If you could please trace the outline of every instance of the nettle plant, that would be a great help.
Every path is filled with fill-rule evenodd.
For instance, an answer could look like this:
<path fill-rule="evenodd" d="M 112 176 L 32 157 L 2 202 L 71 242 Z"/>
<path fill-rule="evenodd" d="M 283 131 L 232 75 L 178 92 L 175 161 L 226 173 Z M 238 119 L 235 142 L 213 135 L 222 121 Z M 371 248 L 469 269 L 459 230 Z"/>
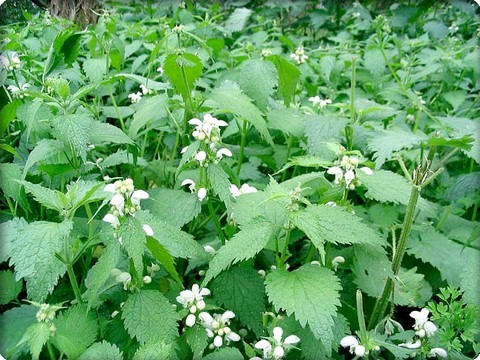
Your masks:
<path fill-rule="evenodd" d="M 477 26 L 480 22 L 473 2 L 375 4 L 327 2 L 224 2 L 106 2 L 97 23 L 83 29 L 42 12 L 34 16 L 25 13 L 26 22 L 3 28 L 0 61 L 0 185 L 1 191 L 0 354 L 9 359 L 343 359 L 472 358 L 480 354 L 478 261 L 480 254 L 478 217 L 480 145 L 478 128 L 480 75 Z"/>

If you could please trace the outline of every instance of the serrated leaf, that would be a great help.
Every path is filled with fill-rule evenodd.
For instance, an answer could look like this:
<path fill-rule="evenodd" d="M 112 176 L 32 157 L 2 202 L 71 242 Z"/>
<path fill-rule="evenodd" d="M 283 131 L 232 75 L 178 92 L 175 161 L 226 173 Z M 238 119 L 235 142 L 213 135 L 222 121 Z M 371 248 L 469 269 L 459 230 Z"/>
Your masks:
<path fill-rule="evenodd" d="M 305 132 L 305 123 L 306 116 L 297 109 L 291 108 L 286 108 L 284 109 L 272 109 L 267 113 L 268 125 L 269 128 L 279 130 L 287 134 L 292 135 L 298 137 L 302 137 Z"/>
<path fill-rule="evenodd" d="M 182 54 L 170 54 L 166 57 L 163 65 L 164 73 L 172 84 L 177 92 L 181 94 L 185 102 L 187 102 L 194 87 L 196 80 L 201 76 L 203 67 L 201 60 L 194 54 L 186 52 Z"/>
<path fill-rule="evenodd" d="M 56 211 L 62 213 L 63 208 L 66 204 L 66 198 L 64 194 L 56 190 L 49 189 L 42 186 L 38 184 L 34 184 L 26 181 L 20 181 L 18 182 L 24 186 L 26 192 L 32 194 L 35 200 L 45 207 Z"/>
<path fill-rule="evenodd" d="M 269 144 L 273 146 L 273 141 L 268 131 L 267 124 L 260 110 L 253 104 L 251 99 L 243 93 L 236 83 L 227 80 L 220 86 L 214 89 L 209 96 L 213 107 L 217 109 L 230 112 L 238 116 L 252 124 L 255 128 Z"/>
<path fill-rule="evenodd" d="M 52 114 L 48 106 L 43 103 L 43 99 L 39 98 L 35 98 L 32 102 L 25 103 L 17 109 L 17 119 L 24 123 L 26 130 L 25 129 L 27 143 L 32 133 L 40 133 L 48 131 L 49 127 L 46 123 L 52 118 Z"/>
<path fill-rule="evenodd" d="M 18 235 L 18 233 L 24 229 L 29 224 L 22 218 L 14 218 L 6 222 L 0 223 L 0 235 L 1 239 L 0 244 L 0 263 L 6 261 L 10 258 L 12 252 L 13 242 Z"/>
<path fill-rule="evenodd" d="M 81 32 L 75 32 L 70 29 L 66 29 L 57 33 L 53 42 L 50 47 L 48 55 L 45 61 L 44 69 L 42 78 L 44 79 L 56 69 L 61 63 L 70 64 L 75 60 L 78 55 L 79 47 L 80 46 Z"/>
<path fill-rule="evenodd" d="M 60 251 L 63 246 L 65 238 L 69 235 L 73 225 L 72 221 L 67 220 L 61 223 L 57 223 L 42 221 L 33 222 L 18 231 L 15 237 L 11 238 L 11 252 L 10 265 L 15 265 L 16 279 L 26 278 L 27 284 L 27 290 L 29 299 L 41 302 L 52 292 L 60 276 L 64 274 L 66 270 L 66 265 L 59 260 L 54 254 Z"/>
<path fill-rule="evenodd" d="M 409 149 L 419 144 L 427 138 L 424 134 L 407 132 L 399 129 L 392 129 L 387 131 L 383 131 L 374 135 L 368 142 L 368 148 L 374 153 L 373 158 L 375 159 L 376 169 L 379 169 L 385 162 L 387 160 L 391 159 L 393 153 L 402 149 Z"/>
<path fill-rule="evenodd" d="M 219 166 L 215 164 L 210 164 L 208 167 L 208 178 L 212 187 L 214 191 L 225 204 L 227 209 L 231 207 L 232 197 L 231 193 L 229 189 L 230 183 L 228 176 L 223 169 Z"/>
<path fill-rule="evenodd" d="M 45 160 L 61 153 L 64 151 L 64 147 L 61 141 L 57 140 L 49 139 L 43 139 L 38 142 L 36 146 L 30 153 L 25 164 L 22 175 L 23 180 L 26 176 L 31 167 L 41 160 Z"/>
<path fill-rule="evenodd" d="M 149 191 L 149 198 L 142 203 L 142 208 L 149 211 L 159 219 L 174 226 L 180 227 L 192 220 L 201 212 L 201 205 L 196 194 L 189 193 L 182 190 L 178 190 L 163 188 L 155 188 L 150 190 Z"/>
<path fill-rule="evenodd" d="M 102 81 L 105 76 L 107 69 L 106 67 L 107 65 L 105 56 L 101 58 L 90 58 L 85 60 L 82 65 L 84 71 L 90 83 L 97 83 Z"/>
<path fill-rule="evenodd" d="M 175 353 L 175 349 L 173 343 L 169 343 L 161 342 L 156 341 L 156 342 L 146 344 L 139 347 L 134 356 L 132 360 L 155 360 L 159 359 L 166 360 L 177 360 L 177 357 Z"/>
<path fill-rule="evenodd" d="M 459 175 L 455 180 L 453 184 L 445 193 L 445 199 L 453 203 L 463 199 L 468 198 L 473 199 L 480 189 L 480 172 L 471 172 L 473 173 Z"/>
<path fill-rule="evenodd" d="M 17 180 L 22 180 L 22 171 L 20 165 L 15 163 L 6 163 L 4 164 L 0 164 L 0 187 L 5 195 L 6 196 L 10 197 L 20 204 L 22 208 L 28 211 L 30 208 L 25 195 L 20 184 Z"/>
<path fill-rule="evenodd" d="M 85 114 L 72 114 L 68 115 L 62 115 L 55 117 L 52 121 L 53 129 L 53 133 L 56 138 L 64 143 L 65 147 L 73 152 L 71 156 L 78 156 L 84 161 L 86 161 L 86 156 L 92 132 L 92 125 L 93 119 L 89 116 Z"/>
<path fill-rule="evenodd" d="M 241 63 L 238 69 L 239 73 L 238 81 L 241 88 L 250 98 L 254 100 L 255 104 L 263 111 L 267 110 L 268 98 L 273 95 L 274 89 L 278 82 L 276 69 L 271 62 L 256 59 L 254 60 L 247 60 Z"/>
<path fill-rule="evenodd" d="M 221 348 L 214 352 L 209 354 L 201 359 L 204 360 L 227 360 L 225 359 L 232 360 L 243 360 L 244 358 L 242 354 L 237 348 L 229 347 L 223 347 L 225 348 Z"/>
<path fill-rule="evenodd" d="M 22 283 L 15 280 L 15 276 L 13 272 L 9 270 L 0 271 L 0 290 L 1 288 L 0 297 L 0 305 L 7 305 L 10 301 L 15 300 L 22 289 Z"/>
<path fill-rule="evenodd" d="M 138 133 L 142 127 L 154 121 L 157 121 L 163 118 L 166 118 L 167 114 L 166 107 L 167 107 L 168 99 L 167 95 L 163 94 L 159 95 L 156 95 L 145 99 L 144 101 L 140 102 L 139 106 L 133 117 L 133 120 L 129 128 L 128 132 L 129 138 L 135 139 L 138 135 Z"/>
<path fill-rule="evenodd" d="M 293 100 L 296 90 L 297 82 L 299 81 L 301 73 L 299 69 L 294 65 L 289 62 L 289 61 L 278 55 L 275 55 L 268 58 L 267 60 L 273 61 L 278 73 L 278 89 L 283 98 L 285 106 L 289 107 L 290 104 Z"/>
<path fill-rule="evenodd" d="M 195 258 L 202 259 L 208 259 L 207 254 L 203 247 L 197 242 L 194 240 L 193 236 L 183 231 L 178 227 L 165 222 L 150 214 L 145 211 L 138 211 L 135 217 L 144 224 L 149 224 L 154 232 L 156 240 L 167 249 L 172 256 L 187 259 L 191 259 Z"/>
<path fill-rule="evenodd" d="M 312 205 L 302 211 L 296 212 L 291 215 L 291 219 L 292 223 L 305 233 L 319 251 L 322 257 L 322 262 L 325 263 L 325 256 L 324 247 L 326 241 L 335 244 L 353 244 L 360 243 L 381 246 L 384 242 L 377 232 L 373 229 L 364 224 L 360 218 L 341 208 L 324 205 Z"/>
<path fill-rule="evenodd" d="M 278 269 L 268 274 L 266 278 L 266 291 L 269 299 L 273 304 L 278 312 L 283 308 L 289 316 L 293 314 L 303 327 L 308 324 L 316 338 L 321 340 L 326 349 L 330 349 L 334 338 L 333 330 L 336 313 L 336 309 L 340 306 L 339 293 L 341 286 L 338 279 L 331 270 L 314 265 L 307 264 L 291 272 L 282 269 Z"/>
<path fill-rule="evenodd" d="M 88 348 L 77 360 L 95 360 L 99 359 L 106 360 L 123 360 L 122 352 L 120 350 L 115 344 L 111 344 L 104 340 L 100 343 L 95 343 Z"/>
<path fill-rule="evenodd" d="M 330 161 L 326 161 L 318 156 L 308 155 L 299 156 L 291 157 L 289 160 L 282 168 L 279 172 L 284 171 L 289 168 L 293 166 L 298 166 L 312 168 L 317 168 L 319 167 L 326 168 L 330 167 L 331 163 Z"/>
<path fill-rule="evenodd" d="M 478 258 L 470 257 L 465 263 L 465 264 L 460 275 L 460 288 L 463 292 L 463 298 L 467 303 L 476 305 L 480 309 L 480 278 L 478 275 Z"/>
<path fill-rule="evenodd" d="M 461 285 L 461 276 L 465 263 L 468 262 L 470 257 L 478 259 L 480 255 L 480 251 L 463 245 L 453 241 L 441 233 L 430 227 L 426 227 L 416 236 L 412 236 L 408 244 L 407 253 L 412 255 L 420 259 L 425 262 L 429 263 L 438 269 L 443 279 L 447 280 L 451 286 L 458 287 Z"/>
<path fill-rule="evenodd" d="M 323 56 L 320 60 L 320 73 L 322 77 L 326 82 L 330 82 L 330 77 L 333 69 L 334 69 L 336 61 L 335 57 L 327 55 L 328 56 Z"/>
<path fill-rule="evenodd" d="M 38 360 L 42 349 L 45 344 L 50 338 L 50 324 L 43 322 L 38 322 L 28 327 L 23 335 L 22 339 L 20 340 L 19 345 L 27 344 L 31 355 L 33 360 Z"/>
<path fill-rule="evenodd" d="M 68 202 L 68 206 L 70 213 L 74 212 L 79 207 L 91 202 L 103 200 L 106 198 L 105 192 L 103 190 L 104 182 L 92 181 L 77 180 L 68 184 L 66 187 L 67 191 L 65 196 Z"/>
<path fill-rule="evenodd" d="M 252 10 L 243 7 L 241 8 L 236 8 L 230 15 L 224 24 L 224 28 L 231 32 L 237 32 L 242 31 L 245 27 L 252 12 Z"/>
<path fill-rule="evenodd" d="M 183 153 L 176 171 L 175 175 L 178 176 L 178 174 L 182 171 L 184 166 L 190 161 L 191 161 L 193 157 L 196 153 L 200 146 L 200 141 L 195 141 L 189 145 L 188 146 L 185 152 Z"/>
<path fill-rule="evenodd" d="M 272 224 L 262 219 L 257 219 L 245 226 L 236 234 L 223 246 L 219 250 L 211 261 L 203 283 L 204 286 L 211 280 L 217 276 L 231 265 L 241 261 L 249 259 L 253 257 L 263 249 L 275 232 L 275 229 Z"/>
<path fill-rule="evenodd" d="M 85 307 L 81 305 L 76 305 L 58 315 L 54 321 L 56 328 L 55 336 L 52 338 L 52 342 L 62 353 L 66 354 L 69 359 L 73 359 L 78 357 L 96 340 L 98 329 L 97 321 L 91 312 L 90 314 Z"/>
<path fill-rule="evenodd" d="M 3 134 L 12 120 L 15 118 L 18 108 L 23 104 L 23 100 L 19 99 L 14 99 L 14 100 L 10 102 L 3 106 L 0 110 L 0 136 L 3 136 Z"/>
<path fill-rule="evenodd" d="M 339 157 L 334 148 L 333 150 L 330 144 L 335 143 L 339 143 L 341 139 L 341 133 L 344 129 L 347 122 L 346 118 L 340 117 L 327 116 L 319 115 L 312 116 L 309 116 L 305 123 L 305 134 L 307 138 L 307 150 L 308 154 L 318 156 L 328 161 L 332 161 Z"/>
<path fill-rule="evenodd" d="M 25 304 L 18 307 L 12 308 L 0 315 L 0 353 L 9 359 L 20 353 L 25 350 L 25 346 L 20 346 L 16 347 L 28 327 L 37 323 L 35 315 L 39 309 L 32 305 L 25 305 Z"/>
<path fill-rule="evenodd" d="M 204 351 L 208 345 L 209 339 L 206 331 L 204 327 L 196 323 L 193 327 L 186 327 L 184 330 L 185 338 L 192 351 L 194 356 L 201 357 Z"/>
<path fill-rule="evenodd" d="M 126 328 L 130 336 L 135 338 L 142 344 L 150 342 L 169 341 L 173 340 L 177 334 L 177 325 L 178 316 L 171 304 L 159 291 L 151 290 L 142 290 L 130 295 L 126 301 L 123 308 L 122 315 Z"/>
<path fill-rule="evenodd" d="M 435 137 L 429 139 L 426 143 L 427 145 L 432 146 L 450 146 L 459 148 L 463 150 L 469 151 L 470 150 L 472 146 L 472 142 L 474 142 L 474 140 L 471 136 L 467 135 L 459 138 L 453 138 Z"/>
<path fill-rule="evenodd" d="M 115 242 L 108 245 L 105 251 L 94 266 L 89 271 L 86 278 L 85 283 L 87 290 L 83 296 L 88 302 L 88 307 L 95 307 L 98 305 L 97 301 L 99 296 L 99 292 L 101 288 L 110 276 L 111 270 L 116 267 L 120 257 L 120 246 L 118 242 Z"/>
<path fill-rule="evenodd" d="M 375 48 L 371 48 L 366 50 L 364 56 L 364 65 L 367 70 L 369 70 L 372 75 L 376 78 L 380 77 L 384 72 L 386 67 L 386 63 L 381 51 L 381 50 Z"/>
<path fill-rule="evenodd" d="M 152 254 L 163 266 L 174 279 L 176 281 L 182 286 L 183 281 L 181 280 L 175 267 L 175 263 L 174 259 L 170 253 L 155 239 L 155 233 L 152 237 L 147 237 L 146 245 L 148 249 Z"/>
<path fill-rule="evenodd" d="M 94 145 L 98 145 L 106 143 L 121 144 L 134 144 L 134 141 L 117 127 L 107 123 L 102 123 L 95 120 L 92 124 L 92 130 L 90 138 L 90 142 Z"/>
<path fill-rule="evenodd" d="M 145 232 L 142 228 L 142 224 L 136 218 L 128 216 L 123 222 L 118 229 L 118 237 L 122 239 L 123 245 L 129 257 L 133 262 L 135 270 L 138 276 L 141 276 L 143 273 L 143 255 L 145 251 L 146 247 L 146 236 Z"/>
<path fill-rule="evenodd" d="M 233 311 L 241 322 L 253 330 L 257 336 L 261 335 L 263 331 L 262 313 L 265 311 L 265 291 L 262 278 L 259 275 L 256 270 L 251 267 L 245 266 L 234 266 L 223 272 L 211 282 L 210 288 L 214 296 L 215 303 L 222 305 L 224 308 Z"/>
<path fill-rule="evenodd" d="M 470 137 L 474 139 L 469 150 L 461 149 L 467 156 L 475 160 L 480 165 L 480 135 L 478 130 L 480 122 L 478 119 L 474 120 L 458 117 L 448 116 L 446 117 L 438 117 L 439 120 L 441 120 L 443 124 L 453 129 L 450 135 L 454 138 Z"/>

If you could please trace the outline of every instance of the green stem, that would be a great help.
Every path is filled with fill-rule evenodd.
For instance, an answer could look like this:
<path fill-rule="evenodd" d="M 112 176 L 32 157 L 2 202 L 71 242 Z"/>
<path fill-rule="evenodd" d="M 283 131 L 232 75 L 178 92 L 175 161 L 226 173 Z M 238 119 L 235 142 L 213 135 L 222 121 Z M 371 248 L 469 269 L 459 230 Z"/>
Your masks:
<path fill-rule="evenodd" d="M 414 220 L 416 204 L 417 204 L 421 188 L 422 187 L 413 184 L 406 212 L 402 229 L 393 261 L 392 268 L 394 277 L 398 275 L 400 268 L 406 249 L 407 241 L 410 234 L 412 224 Z M 372 329 L 380 322 L 384 315 L 391 295 L 393 282 L 393 278 L 389 277 L 386 282 L 381 296 L 377 300 L 370 318 L 369 324 L 369 328 Z"/>
<path fill-rule="evenodd" d="M 357 289 L 356 294 L 357 316 L 359 327 L 360 333 L 359 335 L 361 340 L 365 341 L 367 338 L 367 331 L 365 321 L 363 306 L 363 299 L 361 290 Z"/>
<path fill-rule="evenodd" d="M 50 359 L 52 360 L 56 360 L 56 358 L 54 350 L 50 341 L 49 339 L 47 342 L 47 347 Z"/>
<path fill-rule="evenodd" d="M 219 220 L 216 213 L 215 212 L 211 203 L 210 200 L 207 200 L 207 205 L 210 212 L 212 218 L 214 222 L 217 231 L 223 246 L 225 243 L 225 237 Z"/>
<path fill-rule="evenodd" d="M 68 276 L 78 304 L 82 304 L 84 302 L 83 301 L 80 289 L 76 279 L 72 264 L 67 264 L 67 270 Z"/>
<path fill-rule="evenodd" d="M 237 166 L 236 170 L 237 176 L 239 176 L 241 169 L 242 164 L 244 155 L 244 150 L 246 145 L 247 135 L 247 121 L 243 119 L 243 124 L 241 132 L 241 138 L 240 149 Z"/>
<path fill-rule="evenodd" d="M 316 248 L 312 242 L 310 242 L 310 244 L 309 251 L 308 251 L 305 263 L 310 263 L 312 261 L 315 254 Z M 324 263 L 323 265 L 325 265 Z"/>
<path fill-rule="evenodd" d="M 350 107 L 350 122 L 351 124 L 355 124 L 356 120 L 355 103 L 355 99 L 356 91 L 355 93 L 356 83 L 356 56 L 352 57 L 351 80 L 351 86 Z"/>
<path fill-rule="evenodd" d="M 280 260 L 278 266 L 277 264 L 277 268 L 283 268 L 285 264 L 287 255 L 288 247 L 290 240 L 291 230 L 290 226 L 290 222 L 287 224 L 288 228 L 286 231 L 283 249 L 282 250 Z"/>

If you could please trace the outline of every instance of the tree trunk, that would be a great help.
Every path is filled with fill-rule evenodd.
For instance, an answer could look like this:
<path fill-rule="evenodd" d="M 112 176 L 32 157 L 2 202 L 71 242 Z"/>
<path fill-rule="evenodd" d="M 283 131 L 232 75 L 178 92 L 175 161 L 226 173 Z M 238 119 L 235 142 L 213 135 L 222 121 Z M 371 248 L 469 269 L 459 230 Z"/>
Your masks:
<path fill-rule="evenodd" d="M 51 0 L 49 8 L 50 12 L 53 16 L 57 16 L 74 21 L 82 25 L 93 24 L 96 22 L 97 16 L 94 12 L 98 7 L 98 0 Z"/>

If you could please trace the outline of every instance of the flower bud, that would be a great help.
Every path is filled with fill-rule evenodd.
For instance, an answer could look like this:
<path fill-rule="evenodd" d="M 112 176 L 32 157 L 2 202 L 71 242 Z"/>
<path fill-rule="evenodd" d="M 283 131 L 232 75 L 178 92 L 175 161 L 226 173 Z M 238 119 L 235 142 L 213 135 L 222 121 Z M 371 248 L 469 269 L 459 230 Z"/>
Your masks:
<path fill-rule="evenodd" d="M 152 282 L 152 278 L 151 277 L 147 275 L 148 276 L 144 276 L 143 278 L 143 282 L 146 284 L 150 284 Z"/>

